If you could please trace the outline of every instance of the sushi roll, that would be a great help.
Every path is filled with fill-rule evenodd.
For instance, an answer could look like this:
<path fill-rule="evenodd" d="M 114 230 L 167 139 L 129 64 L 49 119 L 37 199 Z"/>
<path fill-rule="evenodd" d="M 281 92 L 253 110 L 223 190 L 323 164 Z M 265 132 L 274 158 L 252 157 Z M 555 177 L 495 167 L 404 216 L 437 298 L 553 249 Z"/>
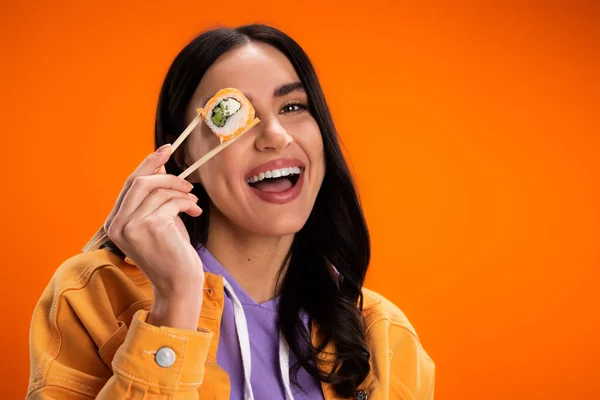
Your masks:
<path fill-rule="evenodd" d="M 225 88 L 217 92 L 206 104 L 201 113 L 201 117 L 209 127 L 219 138 L 222 143 L 234 138 L 244 131 L 253 122 L 255 115 L 255 110 L 249 101 L 241 91 L 233 88 Z"/>

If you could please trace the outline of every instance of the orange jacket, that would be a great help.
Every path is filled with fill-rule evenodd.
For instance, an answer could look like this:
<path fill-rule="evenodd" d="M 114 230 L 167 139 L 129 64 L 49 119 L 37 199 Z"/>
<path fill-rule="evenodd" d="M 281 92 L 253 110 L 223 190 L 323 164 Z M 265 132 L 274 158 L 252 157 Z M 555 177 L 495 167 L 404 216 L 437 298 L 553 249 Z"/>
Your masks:
<path fill-rule="evenodd" d="M 216 364 L 216 357 L 224 299 L 223 280 L 217 275 L 206 273 L 203 304 L 197 332 L 165 327 L 157 327 L 146 323 L 153 296 L 151 282 L 137 269 L 106 249 L 77 255 L 64 262 L 56 272 L 40 299 L 33 313 L 30 330 L 30 378 L 26 399 L 175 399 L 229 399 L 229 376 Z M 367 326 L 366 336 L 372 357 L 372 372 L 359 389 L 367 391 L 369 400 L 380 399 L 426 400 L 433 399 L 434 379 L 434 364 L 421 345 L 415 331 L 403 313 L 390 302 L 373 292 L 365 289 L 363 313 Z M 154 355 L 164 346 L 174 350 L 175 360 L 170 367 L 159 366 Z M 325 399 L 340 399 L 330 385 L 323 383 L 322 387 Z M 314 325 L 313 343 L 319 343 L 318 327 Z"/>

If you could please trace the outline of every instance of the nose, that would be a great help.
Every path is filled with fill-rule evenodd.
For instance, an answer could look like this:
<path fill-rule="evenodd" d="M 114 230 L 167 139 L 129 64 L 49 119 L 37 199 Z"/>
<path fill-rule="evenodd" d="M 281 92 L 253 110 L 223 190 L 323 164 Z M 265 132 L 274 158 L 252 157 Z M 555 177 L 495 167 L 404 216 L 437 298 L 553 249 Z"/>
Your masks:
<path fill-rule="evenodd" d="M 278 152 L 283 150 L 289 146 L 293 141 L 292 136 L 288 134 L 285 129 L 276 118 L 271 118 L 267 121 L 263 121 L 263 123 L 258 125 L 257 128 L 261 128 L 255 140 L 255 146 L 259 151 L 268 152 L 266 151 Z"/>

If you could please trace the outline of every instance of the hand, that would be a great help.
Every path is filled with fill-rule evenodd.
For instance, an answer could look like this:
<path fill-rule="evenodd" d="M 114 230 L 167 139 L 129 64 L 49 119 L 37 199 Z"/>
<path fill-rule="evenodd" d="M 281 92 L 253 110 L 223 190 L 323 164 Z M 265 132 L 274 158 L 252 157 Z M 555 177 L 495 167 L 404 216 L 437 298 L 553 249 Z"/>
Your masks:
<path fill-rule="evenodd" d="M 164 166 L 170 155 L 170 146 L 168 145 L 147 157 L 127 180 L 110 215 L 107 219 L 104 226 L 108 236 L 136 265 L 151 281 L 155 295 L 155 301 L 149 317 L 155 322 L 166 325 L 192 329 L 196 327 L 202 301 L 204 274 L 201 261 L 196 251 L 190 242 L 190 238 L 178 213 L 184 212 L 193 217 L 201 216 L 202 211 L 197 204 L 197 198 L 189 192 L 194 188 L 192 184 L 174 175 L 166 174 Z"/>

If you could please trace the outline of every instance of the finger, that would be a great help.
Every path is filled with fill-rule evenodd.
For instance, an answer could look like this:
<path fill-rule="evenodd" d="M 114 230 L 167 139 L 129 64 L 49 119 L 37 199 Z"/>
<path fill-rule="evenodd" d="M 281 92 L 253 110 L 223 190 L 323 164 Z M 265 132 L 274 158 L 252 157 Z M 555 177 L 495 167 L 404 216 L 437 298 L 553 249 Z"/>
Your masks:
<path fill-rule="evenodd" d="M 149 175 L 153 174 L 156 170 L 165 164 L 168 160 L 171 154 L 171 144 L 165 144 L 158 149 L 154 152 L 148 155 L 140 164 L 133 173 L 131 177 L 134 178 L 140 176 Z"/>
<path fill-rule="evenodd" d="M 122 192 L 126 192 L 136 179 L 143 176 L 153 175 L 157 173 L 167 173 L 163 165 L 169 160 L 171 149 L 170 143 L 162 146 L 153 153 L 149 154 L 129 177 Z"/>
<path fill-rule="evenodd" d="M 189 182 L 176 176 L 169 174 L 158 174 L 156 175 L 144 176 L 136 178 L 127 192 L 124 197 L 121 205 L 115 217 L 119 219 L 122 223 L 129 220 L 131 216 L 149 194 L 159 188 L 176 190 L 183 194 L 188 193 L 193 189 L 193 185 Z"/>
<path fill-rule="evenodd" d="M 158 188 L 150 193 L 141 203 L 139 206 L 131 215 L 128 222 L 138 222 L 146 218 L 150 215 L 155 213 L 163 204 L 173 199 L 178 199 L 190 201 L 190 200 L 197 204 L 197 197 L 189 193 L 185 193 L 175 190 L 162 188 Z"/>
<path fill-rule="evenodd" d="M 169 159 L 171 151 L 171 144 L 165 144 L 154 152 L 148 155 L 129 177 L 119 195 L 111 212 L 105 221 L 104 226 L 105 231 L 108 231 L 109 227 L 121 206 L 123 200 L 132 184 L 138 177 L 157 173 L 166 174 L 166 171 L 164 165 Z"/>
<path fill-rule="evenodd" d="M 168 216 L 169 217 L 173 217 L 177 216 L 182 212 L 187 214 L 193 217 L 199 217 L 202 213 L 202 209 L 197 205 L 195 200 L 189 199 L 183 199 L 176 197 L 178 198 L 173 198 L 166 202 L 157 209 L 151 216 L 162 217 Z"/>

